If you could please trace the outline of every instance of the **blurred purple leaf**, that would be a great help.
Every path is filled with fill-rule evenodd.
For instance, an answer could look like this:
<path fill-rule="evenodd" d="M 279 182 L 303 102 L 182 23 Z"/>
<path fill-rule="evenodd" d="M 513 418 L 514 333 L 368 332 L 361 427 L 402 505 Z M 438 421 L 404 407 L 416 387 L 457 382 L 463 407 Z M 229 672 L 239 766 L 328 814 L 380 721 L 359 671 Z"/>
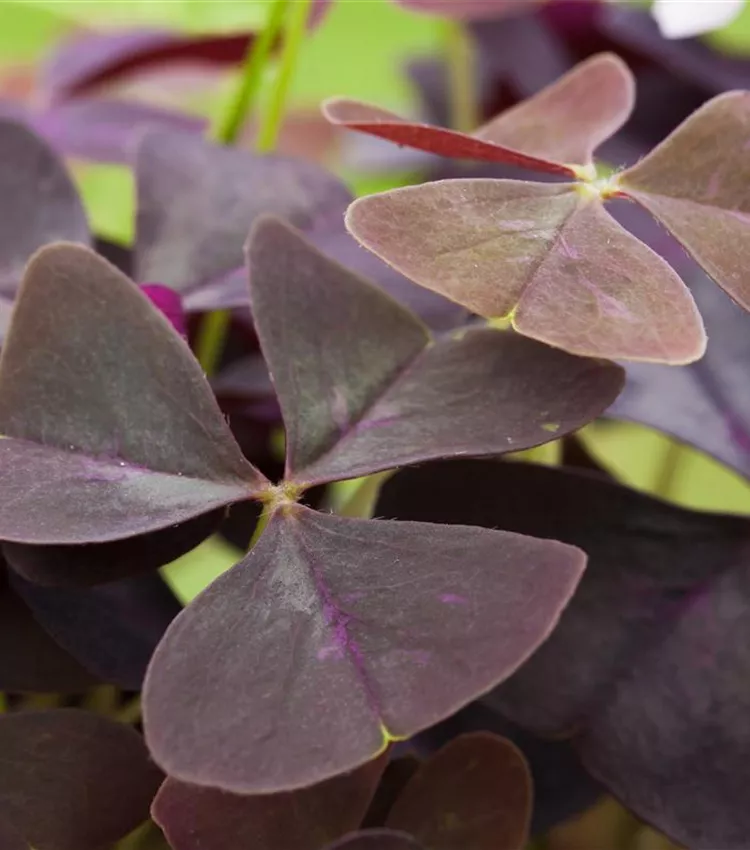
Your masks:
<path fill-rule="evenodd" d="M 372 798 L 386 762 L 382 756 L 349 774 L 343 774 L 316 785 L 281 794 L 253 796 L 236 795 L 211 788 L 192 786 L 168 778 L 161 788 L 152 807 L 152 816 L 165 832 L 172 850 L 236 850 L 242 846 L 256 850 L 320 850 L 326 844 L 358 828 Z"/>
<path fill-rule="evenodd" d="M 265 219 L 256 225 L 248 249 L 252 303 L 258 335 L 283 410 L 287 439 L 287 478 L 307 484 L 347 478 L 441 456 L 499 454 L 546 443 L 582 426 L 603 411 L 619 393 L 621 373 L 614 365 L 575 358 L 507 332 L 480 329 L 433 341 L 416 317 L 365 281 L 314 250 L 302 237 L 277 220 Z"/>
<path fill-rule="evenodd" d="M 80 35 L 62 42 L 43 66 L 40 83 L 41 94 L 48 100 L 62 100 L 87 94 L 105 84 L 112 84 L 156 67 L 183 66 L 187 64 L 221 67 L 239 64 L 254 36 L 250 33 L 211 34 L 196 37 L 168 30 L 148 29 L 134 29 Z"/>
<path fill-rule="evenodd" d="M 251 496 L 266 480 L 241 456 L 197 362 L 170 324 L 129 279 L 87 248 L 60 243 L 43 249 L 29 265 L 17 303 L 0 370 L 0 427 L 5 437 L 1 442 L 0 494 L 3 504 L 0 533 L 2 540 L 38 544 L 103 543 L 163 529 Z"/>
<path fill-rule="evenodd" d="M 369 807 L 360 824 L 363 829 L 383 827 L 390 811 L 409 781 L 418 769 L 422 760 L 413 753 L 391 759 L 386 766 Z"/>
<path fill-rule="evenodd" d="M 9 824 L 0 818 L 0 846 L 5 850 L 31 850 L 28 844 L 19 833 Z"/>
<path fill-rule="evenodd" d="M 118 841 L 147 819 L 150 803 L 163 777 L 150 761 L 140 736 L 130 728 L 107 718 L 74 709 L 57 709 L 45 711 L 30 711 L 0 716 L 0 819 L 12 827 L 37 850 L 97 850 Z"/>
<path fill-rule="evenodd" d="M 507 740 L 484 731 L 459 736 L 441 749 L 419 768 L 391 809 L 386 826 L 411 834 L 431 850 L 499 850 L 523 850 L 527 840 L 530 815 L 533 803 L 533 791 L 529 769 L 521 752 Z"/>
<path fill-rule="evenodd" d="M 79 98 L 37 111 L 29 111 L 25 121 L 56 150 L 68 156 L 99 162 L 130 165 L 139 141 L 144 133 L 151 130 L 200 135 L 206 127 L 205 119 L 178 111 L 122 99 Z"/>
<path fill-rule="evenodd" d="M 178 600 L 158 575 L 137 576 L 91 588 L 48 588 L 34 584 L 10 573 L 10 585 L 29 607 L 40 624 L 65 650 L 100 680 L 111 683 L 128 690 L 140 690 L 148 662 L 167 627 L 181 609 Z"/>
<path fill-rule="evenodd" d="M 416 11 L 439 15 L 462 20 L 472 20 L 488 18 L 492 18 L 521 13 L 533 0 L 393 0 L 398 4 Z"/>
<path fill-rule="evenodd" d="M 158 284 L 140 284 L 140 288 L 149 299 L 165 316 L 179 334 L 183 337 L 187 337 L 186 321 L 181 298 L 179 293 L 168 287 Z"/>
<path fill-rule="evenodd" d="M 317 165 L 301 160 L 275 155 L 260 156 L 246 151 L 216 146 L 190 134 L 155 131 L 144 136 L 139 146 L 136 161 L 138 204 L 136 247 L 136 279 L 157 281 L 184 293 L 210 283 L 243 265 L 243 247 L 252 223 L 261 213 L 273 213 L 304 230 L 338 220 L 352 196 L 340 181 Z"/>
<path fill-rule="evenodd" d="M 583 553 L 560 544 L 480 529 L 348 519 L 289 505 L 274 513 L 264 534 L 245 559 L 218 579 L 175 619 L 153 657 L 144 685 L 144 719 L 149 748 L 157 763 L 176 779 L 240 793 L 273 793 L 307 786 L 364 764 L 394 739 L 406 738 L 442 719 L 511 674 L 549 634 L 576 586 L 584 565 Z"/>
<path fill-rule="evenodd" d="M 0 120 L 0 194 L 3 206 L 3 225 L 0 231 L 0 293 L 7 298 L 12 298 L 20 282 L 26 262 L 37 249 L 52 241 L 65 240 L 90 244 L 91 238 L 84 210 L 73 182 L 61 160 L 47 144 L 21 125 L 11 121 Z"/>

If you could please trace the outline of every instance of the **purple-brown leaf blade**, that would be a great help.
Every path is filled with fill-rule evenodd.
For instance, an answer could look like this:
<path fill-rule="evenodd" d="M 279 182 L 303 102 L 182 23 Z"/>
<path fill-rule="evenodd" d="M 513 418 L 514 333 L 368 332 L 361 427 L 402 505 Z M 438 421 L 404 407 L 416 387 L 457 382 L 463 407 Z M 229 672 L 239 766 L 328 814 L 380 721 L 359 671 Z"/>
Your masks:
<path fill-rule="evenodd" d="M 360 824 L 363 829 L 374 828 L 379 828 L 383 826 L 391 809 L 410 780 L 419 768 L 422 762 L 421 758 L 412 752 L 390 760 L 384 770 L 377 788 L 369 807 Z"/>
<path fill-rule="evenodd" d="M 747 276 L 750 259 L 750 194 L 746 189 L 750 175 L 750 92 L 736 91 L 718 96 L 699 109 L 649 155 L 619 177 L 619 188 L 658 218 L 712 278 L 735 300 L 750 311 L 750 287 Z"/>
<path fill-rule="evenodd" d="M 555 543 L 476 529 L 350 519 L 315 513 L 299 506 L 274 514 L 267 529 L 248 557 L 219 579 L 175 619 L 153 657 L 144 688 L 145 729 L 151 753 L 168 774 L 183 781 L 243 793 L 270 793 L 304 787 L 366 763 L 391 740 L 408 737 L 445 717 L 510 675 L 549 634 L 576 586 L 586 559 L 581 551 Z"/>
<path fill-rule="evenodd" d="M 58 240 L 67 240 L 89 244 L 91 239 L 85 213 L 74 184 L 63 163 L 44 141 L 22 125 L 8 120 L 0 120 L 0 194 L 3 206 L 3 224 L 0 230 L 0 289 L 5 294 L 12 294 L 20 282 L 26 264 L 32 254 L 47 243 Z"/>
<path fill-rule="evenodd" d="M 152 816 L 165 832 L 172 850 L 236 850 L 242 846 L 256 850 L 319 850 L 327 844 L 356 829 L 360 824 L 375 791 L 387 759 L 384 755 L 351 772 L 303 789 L 274 795 L 248 796 L 236 795 L 215 789 L 193 786 L 168 778 L 159 791 L 152 807 Z"/>
<path fill-rule="evenodd" d="M 342 98 L 333 98 L 324 102 L 322 109 L 327 120 L 335 125 L 388 140 L 394 143 L 449 158 L 475 160 L 512 165 L 537 171 L 571 177 L 575 172 L 563 163 L 545 160 L 491 141 L 486 141 L 471 135 L 427 124 L 410 121 L 379 107 L 358 101 Z"/>
<path fill-rule="evenodd" d="M 0 818 L 8 823 L 37 850 L 98 850 L 119 840 L 148 818 L 150 803 L 163 777 L 150 761 L 140 736 L 131 728 L 103 717 L 74 709 L 57 709 L 48 711 L 33 711 L 3 716 L 0 720 Z"/>
<path fill-rule="evenodd" d="M 482 328 L 433 342 L 417 319 L 374 287 L 317 252 L 304 239 L 278 221 L 259 221 L 249 247 L 251 297 L 256 327 L 279 397 L 287 430 L 287 477 L 306 483 L 355 477 L 386 468 L 446 456 L 500 454 L 536 446 L 576 429 L 597 417 L 618 396 L 622 377 L 618 366 L 574 357 L 511 334 Z"/>
<path fill-rule="evenodd" d="M 592 165 L 594 151 L 621 128 L 632 112 L 635 101 L 635 85 L 633 76 L 625 63 L 615 54 L 605 53 L 596 55 L 574 67 L 570 72 L 529 99 L 504 112 L 474 133 L 478 139 L 513 148 L 538 157 L 568 164 Z"/>
<path fill-rule="evenodd" d="M 64 243 L 43 248 L 28 266 L 0 364 L 0 456 L 0 539 L 24 543 L 47 544 L 102 543 L 162 529 L 251 496 L 265 481 L 244 459 L 187 344 L 131 281 L 87 248 Z"/>
<path fill-rule="evenodd" d="M 431 850 L 499 850 L 523 850 L 528 836 L 533 794 L 531 777 L 524 756 L 510 741 L 488 733 L 478 732 L 458 737 L 444 747 L 417 771 L 390 812 L 386 826 L 410 833 Z"/>
<path fill-rule="evenodd" d="M 0 690 L 7 693 L 50 692 L 76 693 L 85 691 L 98 680 L 89 673 L 54 640 L 39 624 L 26 604 L 8 584 L 5 567 L 0 575 Z M 5 846 L 0 839 L 0 848 Z"/>
<path fill-rule="evenodd" d="M 136 280 L 156 281 L 183 292 L 207 284 L 243 265 L 243 248 L 252 224 L 257 216 L 264 213 L 275 214 L 304 229 L 341 215 L 352 196 L 341 182 L 319 166 L 303 160 L 273 155 L 259 156 L 246 151 L 212 145 L 199 137 L 190 134 L 153 131 L 145 135 L 138 148 L 136 162 L 138 208 L 136 243 Z"/>
<path fill-rule="evenodd" d="M 426 850 L 408 834 L 393 830 L 379 829 L 377 830 L 366 830 L 347 836 L 325 848 L 325 850 Z"/>
<path fill-rule="evenodd" d="M 700 357 L 705 349 L 705 335 L 700 316 L 687 288 L 664 260 L 621 227 L 598 202 L 572 184 L 543 184 L 491 179 L 455 179 L 398 189 L 356 200 L 347 213 L 347 228 L 363 245 L 411 279 L 487 317 L 510 317 L 519 333 L 584 356 L 680 363 L 690 362 Z"/>

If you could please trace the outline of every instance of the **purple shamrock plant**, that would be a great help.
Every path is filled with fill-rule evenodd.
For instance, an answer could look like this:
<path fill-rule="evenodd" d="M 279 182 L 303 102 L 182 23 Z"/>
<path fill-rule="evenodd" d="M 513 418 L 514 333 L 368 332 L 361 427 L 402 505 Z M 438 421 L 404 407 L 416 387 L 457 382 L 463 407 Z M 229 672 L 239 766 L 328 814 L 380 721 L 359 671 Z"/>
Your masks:
<path fill-rule="evenodd" d="M 444 156 L 512 164 L 577 181 L 542 183 L 474 178 L 438 181 L 361 198 L 347 211 L 347 228 L 362 244 L 409 278 L 487 317 L 508 320 L 520 333 L 578 354 L 678 364 L 695 361 L 704 354 L 706 338 L 697 307 L 677 273 L 659 256 L 619 225 L 603 207 L 608 198 L 630 198 L 659 219 L 709 274 L 743 307 L 750 307 L 743 275 L 747 227 L 743 173 L 748 93 L 731 91 L 708 102 L 644 159 L 623 172 L 600 177 L 592 158 L 594 150 L 624 124 L 634 105 L 633 77 L 619 58 L 606 54 L 588 60 L 542 92 L 497 117 L 472 135 L 406 121 L 373 106 L 341 99 L 328 101 L 323 110 L 334 123 Z"/>
<path fill-rule="evenodd" d="M 440 457 L 496 455 L 541 444 L 583 426 L 609 406 L 622 387 L 622 370 L 610 363 L 575 357 L 505 331 L 480 328 L 433 339 L 416 317 L 371 285 L 319 253 L 288 226 L 267 217 L 254 228 L 248 255 L 254 321 L 285 419 L 287 454 L 284 481 L 273 485 L 246 461 L 220 414 L 210 388 L 185 342 L 131 281 L 86 247 L 63 243 L 43 248 L 28 265 L 0 362 L 0 416 L 2 434 L 0 538 L 10 567 L 31 581 L 60 585 L 104 582 L 155 564 L 154 539 L 182 542 L 230 504 L 256 499 L 266 507 L 267 527 L 246 558 L 207 589 L 173 621 L 151 660 L 143 689 L 146 740 L 157 763 L 176 780 L 245 794 L 290 791 L 355 768 L 376 756 L 390 741 L 409 737 L 495 686 L 514 671 L 548 635 L 579 581 L 585 558 L 579 550 L 551 542 L 458 526 L 450 529 L 345 518 L 311 511 L 296 500 L 310 486 Z"/>

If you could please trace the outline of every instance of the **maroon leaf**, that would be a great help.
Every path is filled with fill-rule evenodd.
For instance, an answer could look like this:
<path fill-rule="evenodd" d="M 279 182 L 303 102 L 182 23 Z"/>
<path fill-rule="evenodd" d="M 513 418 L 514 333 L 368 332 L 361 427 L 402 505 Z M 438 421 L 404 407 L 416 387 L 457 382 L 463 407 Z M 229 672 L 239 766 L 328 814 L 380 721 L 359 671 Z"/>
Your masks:
<path fill-rule="evenodd" d="M 20 282 L 24 268 L 30 256 L 39 248 L 52 241 L 63 239 L 88 244 L 91 239 L 84 210 L 75 187 L 63 164 L 45 142 L 21 125 L 8 120 L 0 120 L 0 196 L 3 206 L 3 225 L 0 231 L 0 293 L 12 296 Z"/>
<path fill-rule="evenodd" d="M 358 827 L 372 798 L 385 765 L 386 757 L 382 756 L 349 774 L 343 774 L 311 787 L 281 794 L 257 796 L 240 796 L 213 789 L 187 785 L 170 778 L 162 786 L 152 806 L 152 815 L 164 831 L 173 850 L 236 850 L 242 846 L 256 850 L 317 850 Z"/>
<path fill-rule="evenodd" d="M 716 97 L 696 112 L 646 158 L 619 176 L 618 185 L 626 193 L 641 204 L 663 223 L 713 279 L 745 309 L 750 310 L 750 286 L 746 279 L 746 270 L 750 264 L 750 197 L 745 188 L 750 173 L 750 138 L 747 127 L 750 116 L 750 92 L 736 91 Z"/>
<path fill-rule="evenodd" d="M 383 829 L 381 830 L 368 830 L 355 833 L 328 846 L 325 850 L 426 850 L 413 839 L 405 833 Z"/>
<path fill-rule="evenodd" d="M 258 334 L 281 403 L 287 434 L 287 477 L 306 484 L 348 478 L 441 456 L 499 454 L 538 445 L 576 429 L 597 416 L 613 401 L 620 389 L 621 373 L 616 366 L 572 357 L 505 332 L 481 329 L 433 341 L 417 318 L 368 283 L 315 251 L 304 239 L 279 221 L 266 219 L 256 225 L 249 247 L 251 297 Z"/>
<path fill-rule="evenodd" d="M 575 166 L 590 166 L 595 149 L 622 126 L 632 111 L 635 96 L 633 79 L 626 65 L 614 54 L 600 54 L 575 67 L 572 71 L 534 96 L 500 115 L 470 135 L 405 120 L 382 109 L 352 100 L 332 99 L 324 103 L 323 112 L 332 123 L 432 153 L 455 158 L 500 162 L 555 174 L 574 176 L 578 173 Z"/>
<path fill-rule="evenodd" d="M 0 364 L 0 429 L 5 436 L 0 442 L 0 502 L 0 539 L 24 543 L 47 544 L 103 543 L 169 527 L 244 498 L 263 487 L 264 478 L 245 461 L 219 411 L 206 380 L 183 339 L 131 281 L 87 248 L 61 243 L 39 251 L 27 269 Z"/>
<path fill-rule="evenodd" d="M 529 6 L 529 0 L 395 0 L 398 4 L 417 11 L 438 14 L 448 17 L 466 20 L 473 20 L 489 18 L 495 18 L 511 14 L 519 13 Z"/>
<path fill-rule="evenodd" d="M 37 850 L 99 850 L 125 836 L 148 817 L 149 804 L 161 781 L 161 774 L 152 764 L 138 734 L 129 727 L 100 716 L 73 709 L 58 709 L 49 711 L 33 711 L 3 716 L 0 720 L 0 817 Z"/>
<path fill-rule="evenodd" d="M 367 762 L 392 740 L 405 738 L 442 719 L 513 672 L 550 633 L 584 569 L 583 553 L 557 543 L 475 529 L 348 519 L 287 505 L 274 515 L 261 539 L 242 562 L 222 576 L 175 619 L 154 655 L 144 685 L 144 721 L 150 752 L 174 779 L 241 793 L 268 793 L 292 790 L 318 782 Z"/>
<path fill-rule="evenodd" d="M 138 201 L 136 279 L 160 282 L 180 291 L 186 291 L 211 282 L 243 265 L 243 247 L 254 218 L 263 213 L 273 213 L 304 229 L 341 215 L 352 196 L 342 183 L 317 165 L 301 160 L 274 155 L 260 156 L 244 151 L 212 145 L 190 134 L 155 131 L 145 136 L 138 148 L 136 170 Z"/>
<path fill-rule="evenodd" d="M 8 586 L 6 572 L 3 568 L 0 578 L 0 690 L 7 693 L 46 692 L 76 693 L 85 691 L 96 682 L 96 678 L 85 670 L 64 650 L 60 647 L 38 623 L 24 601 Z M 5 847 L 0 831 L 0 847 Z"/>
<path fill-rule="evenodd" d="M 597 200 L 573 184 L 546 184 L 487 179 L 457 179 L 398 189 L 356 200 L 347 213 L 347 228 L 365 246 L 415 282 L 452 299 L 485 317 L 510 317 L 515 328 L 523 334 L 579 355 L 664 362 L 676 364 L 700 359 L 705 349 L 705 334 L 699 314 L 687 288 L 664 260 L 616 223 Z"/>
<path fill-rule="evenodd" d="M 529 769 L 521 752 L 510 741 L 488 733 L 477 732 L 459 737 L 444 747 L 419 769 L 393 807 L 387 821 L 387 826 L 410 833 L 431 850 L 499 850 L 522 850 L 527 840 L 533 793 Z"/>

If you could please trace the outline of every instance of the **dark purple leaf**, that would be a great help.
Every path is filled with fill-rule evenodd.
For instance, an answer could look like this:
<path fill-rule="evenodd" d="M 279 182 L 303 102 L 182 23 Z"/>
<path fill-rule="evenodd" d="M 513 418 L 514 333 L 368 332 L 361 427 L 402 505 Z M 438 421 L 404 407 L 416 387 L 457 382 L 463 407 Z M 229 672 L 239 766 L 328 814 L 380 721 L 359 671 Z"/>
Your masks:
<path fill-rule="evenodd" d="M 408 832 L 431 850 L 499 850 L 522 850 L 526 843 L 533 796 L 531 777 L 524 757 L 510 741 L 488 733 L 478 732 L 457 737 L 421 766 L 394 805 L 387 820 L 387 826 Z"/>
<path fill-rule="evenodd" d="M 695 850 L 740 846 L 750 831 L 747 807 L 742 804 L 749 782 L 745 717 L 750 709 L 745 683 L 750 672 L 746 651 L 750 589 L 747 585 L 750 520 L 740 517 L 686 511 L 594 476 L 520 464 L 465 462 L 404 471 L 386 483 L 376 511 L 381 515 L 489 525 L 563 540 L 585 548 L 591 558 L 586 574 L 553 635 L 518 672 L 487 698 L 511 718 L 546 735 L 572 735 L 589 769 L 643 819 Z"/>
<path fill-rule="evenodd" d="M 249 33 L 236 33 L 190 36 L 167 30 L 147 29 L 134 29 L 83 35 L 65 41 L 53 54 L 42 69 L 41 90 L 47 97 L 54 100 L 83 95 L 104 84 L 110 84 L 153 68 L 174 65 L 183 67 L 187 64 L 220 67 L 240 63 L 253 36 Z"/>
<path fill-rule="evenodd" d="M 664 260 L 622 228 L 588 192 L 575 184 L 547 184 L 488 179 L 456 179 L 398 189 L 358 199 L 347 211 L 346 226 L 363 245 L 415 282 L 448 297 L 486 317 L 508 317 L 522 334 L 580 355 L 665 362 L 673 364 L 691 362 L 703 355 L 706 340 L 700 316 L 687 288 Z"/>
<path fill-rule="evenodd" d="M 24 268 L 31 255 L 39 248 L 52 241 L 63 239 L 88 244 L 91 239 L 84 210 L 73 182 L 61 161 L 46 143 L 20 124 L 0 119 L 0 196 L 3 206 L 3 224 L 0 233 L 0 291 L 3 295 L 12 296 L 20 282 Z"/>
<path fill-rule="evenodd" d="M 5 436 L 0 442 L 0 537 L 6 541 L 60 545 L 107 542 L 169 527 L 254 495 L 266 480 L 242 458 L 197 362 L 167 320 L 127 278 L 87 248 L 60 243 L 41 250 L 28 267 L 0 364 L 0 429 Z"/>
<path fill-rule="evenodd" d="M 274 514 L 262 538 L 243 561 L 221 577 L 176 618 L 153 656 L 144 687 L 144 721 L 149 748 L 157 762 L 175 779 L 242 793 L 268 793 L 298 789 L 359 766 L 383 750 L 389 741 L 405 738 L 444 718 L 512 673 L 550 633 L 575 587 L 585 563 L 581 551 L 555 543 L 478 529 L 346 519 L 287 504 Z"/>
<path fill-rule="evenodd" d="M 747 127 L 750 116 L 750 92 L 736 91 L 716 97 L 696 112 L 646 158 L 619 176 L 618 186 L 662 222 L 715 281 L 745 309 L 750 310 L 750 288 L 745 275 L 750 261 L 750 206 L 746 185 L 750 169 L 750 138 Z"/>
<path fill-rule="evenodd" d="M 261 345 L 276 388 L 286 424 L 287 444 L 287 477 L 308 484 L 343 479 L 440 456 L 498 454 L 538 445 L 581 427 L 605 409 L 619 393 L 621 372 L 611 364 L 575 358 L 507 332 L 481 329 L 434 341 L 413 315 L 362 279 L 317 252 L 301 237 L 279 221 L 267 219 L 257 224 L 249 246 L 251 299 Z"/>
<path fill-rule="evenodd" d="M 151 763 L 140 736 L 130 728 L 103 717 L 74 709 L 58 709 L 49 711 L 33 711 L 2 716 L 0 720 L 0 818 L 14 828 L 37 850 L 99 850 L 125 836 L 148 817 L 149 805 L 161 781 L 161 774 Z"/>
<path fill-rule="evenodd" d="M 328 846 L 325 850 L 426 850 L 407 834 L 391 830 L 381 829 L 383 830 L 368 830 L 355 833 Z"/>
<path fill-rule="evenodd" d="M 242 847 L 262 850 L 317 850 L 358 827 L 371 801 L 385 764 L 386 757 L 382 756 L 349 774 L 344 774 L 307 788 L 281 794 L 256 796 L 240 796 L 213 789 L 187 785 L 168 778 L 158 793 L 152 808 L 152 815 L 165 832 L 172 850 L 237 850 Z"/>
<path fill-rule="evenodd" d="M 182 112 L 127 100 L 92 98 L 81 98 L 55 105 L 41 111 L 28 113 L 27 123 L 56 150 L 67 155 L 97 162 L 131 164 L 138 141 L 144 133 L 155 128 L 161 131 L 199 135 L 205 129 L 205 120 Z"/>
<path fill-rule="evenodd" d="M 600 54 L 579 65 L 563 77 L 531 98 L 502 113 L 471 135 L 405 120 L 380 108 L 352 100 L 332 99 L 323 104 L 324 115 L 334 124 L 385 138 L 393 142 L 444 156 L 510 164 L 548 173 L 577 176 L 576 166 L 590 166 L 595 149 L 622 126 L 632 111 L 635 97 L 633 78 L 626 65 L 614 54 Z"/>
<path fill-rule="evenodd" d="M 100 679 L 128 690 L 140 690 L 147 664 L 169 624 L 181 610 L 180 603 L 158 575 L 132 577 L 90 589 L 41 587 L 10 574 L 12 588 L 24 599 L 43 628 L 78 661 Z"/>
<path fill-rule="evenodd" d="M 421 764 L 421 759 L 413 753 L 409 754 L 392 759 L 387 765 L 383 773 L 376 791 L 369 807 L 361 823 L 363 829 L 383 827 L 389 813 L 396 801 Z"/>
<path fill-rule="evenodd" d="M 750 317 L 709 280 L 701 274 L 692 284 L 692 291 L 705 321 L 710 341 L 706 355 L 701 361 L 683 368 L 666 367 L 653 364 L 628 364 L 626 389 L 606 415 L 614 418 L 637 422 L 662 431 L 712 456 L 725 465 L 750 479 L 750 402 L 747 391 L 748 374 L 750 369 Z"/>
<path fill-rule="evenodd" d="M 7 542 L 2 545 L 3 554 L 15 571 L 30 581 L 40 585 L 84 587 L 111 581 L 137 573 L 150 572 L 175 560 L 193 549 L 216 531 L 224 516 L 225 510 L 219 509 L 171 527 L 122 540 L 88 545 L 47 545 L 41 546 Z"/>
<path fill-rule="evenodd" d="M 155 131 L 144 136 L 138 148 L 136 167 L 138 202 L 136 279 L 157 281 L 180 291 L 186 291 L 211 282 L 243 265 L 243 247 L 253 221 L 261 213 L 273 213 L 304 229 L 339 219 L 352 196 L 341 182 L 317 165 L 301 160 L 275 155 L 259 156 L 246 151 L 216 146 L 190 134 Z"/>
<path fill-rule="evenodd" d="M 85 691 L 95 683 L 96 679 L 79 665 L 68 653 L 59 646 L 37 622 L 26 604 L 8 584 L 5 567 L 0 574 L 0 690 L 7 693 L 50 692 L 76 693 Z M 5 847 L 0 831 L 0 847 Z"/>

